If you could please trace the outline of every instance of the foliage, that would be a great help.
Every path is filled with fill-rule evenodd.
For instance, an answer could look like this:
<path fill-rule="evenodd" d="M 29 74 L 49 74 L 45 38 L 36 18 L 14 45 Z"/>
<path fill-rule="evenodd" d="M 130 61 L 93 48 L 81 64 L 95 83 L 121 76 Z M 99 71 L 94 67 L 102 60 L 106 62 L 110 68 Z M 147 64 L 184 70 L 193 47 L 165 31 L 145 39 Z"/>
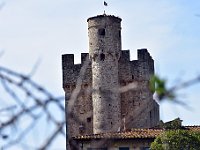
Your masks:
<path fill-rule="evenodd" d="M 165 79 L 161 79 L 159 76 L 155 75 L 151 77 L 150 82 L 150 89 L 152 92 L 156 92 L 158 96 L 159 100 L 164 100 L 162 99 L 167 98 L 171 100 L 175 98 L 175 93 L 173 91 L 166 88 L 166 81 Z"/>
<path fill-rule="evenodd" d="M 188 105 L 182 101 L 178 100 L 179 96 L 178 97 L 178 92 L 180 89 L 184 89 L 189 87 L 195 84 L 200 83 L 200 76 L 198 76 L 192 79 L 175 85 L 170 87 L 167 87 L 167 82 L 166 80 L 161 78 L 161 77 L 157 75 L 153 75 L 150 79 L 150 84 L 149 84 L 151 92 L 154 93 L 155 91 L 155 96 L 154 98 L 159 101 L 168 100 L 172 101 L 172 102 L 180 104 L 184 106 Z"/>
<path fill-rule="evenodd" d="M 151 150 L 196 150 L 200 149 L 200 134 L 199 132 L 195 132 L 187 130 L 170 130 L 166 131 L 155 139 L 155 140 L 151 145 Z"/>
<path fill-rule="evenodd" d="M 160 124 L 159 126 L 162 128 L 167 129 L 181 129 L 182 127 L 182 120 L 179 119 L 181 118 L 177 118 L 173 120 L 168 122 L 163 123 L 163 121 L 160 121 L 159 125 Z"/>

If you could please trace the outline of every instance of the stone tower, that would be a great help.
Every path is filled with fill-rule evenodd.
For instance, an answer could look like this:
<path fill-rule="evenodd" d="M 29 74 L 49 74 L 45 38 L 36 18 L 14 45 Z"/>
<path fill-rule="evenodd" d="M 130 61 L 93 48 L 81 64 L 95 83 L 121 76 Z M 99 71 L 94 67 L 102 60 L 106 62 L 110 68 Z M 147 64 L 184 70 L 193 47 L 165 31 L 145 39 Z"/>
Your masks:
<path fill-rule="evenodd" d="M 119 72 L 118 62 L 120 57 L 121 47 L 121 19 L 117 17 L 113 16 L 102 15 L 94 17 L 88 19 L 89 52 L 89 56 L 92 63 L 92 86 L 93 90 L 92 94 L 93 110 L 93 130 L 94 134 L 115 131 L 121 126 L 121 110 L 120 95 L 118 91 L 119 87 L 119 81 L 118 70 Z"/>
<path fill-rule="evenodd" d="M 156 126 L 159 121 L 159 106 L 153 98 L 153 93 L 149 88 L 149 82 L 152 75 L 154 75 L 154 61 L 149 53 L 147 49 L 137 49 L 138 59 L 136 60 L 130 60 L 130 50 L 122 50 L 121 45 L 121 19 L 117 17 L 108 15 L 99 15 L 88 19 L 89 53 L 81 53 L 81 64 L 74 64 L 74 54 L 66 54 L 62 55 L 63 87 L 65 93 L 66 103 L 67 136 L 68 134 L 67 144 L 71 146 L 70 141 L 75 136 L 80 135 L 101 133 L 110 132 L 129 130 L 133 128 L 150 128 Z M 77 94 L 75 99 L 71 98 L 73 94 L 74 89 L 78 89 Z M 89 60 L 89 64 L 85 67 L 85 60 Z M 77 83 L 79 80 L 81 74 L 81 82 Z M 83 73 L 82 68 L 85 68 Z"/>

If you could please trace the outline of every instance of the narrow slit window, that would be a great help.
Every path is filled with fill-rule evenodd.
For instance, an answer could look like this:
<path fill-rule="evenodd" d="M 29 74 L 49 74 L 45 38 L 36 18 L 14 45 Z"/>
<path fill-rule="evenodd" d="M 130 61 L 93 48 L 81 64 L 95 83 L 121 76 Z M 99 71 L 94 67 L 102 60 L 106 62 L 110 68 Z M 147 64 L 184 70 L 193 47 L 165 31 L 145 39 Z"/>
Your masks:
<path fill-rule="evenodd" d="M 119 37 L 121 37 L 121 31 L 119 31 Z"/>
<path fill-rule="evenodd" d="M 103 61 L 105 60 L 105 54 L 101 53 L 100 56 L 100 60 Z"/>

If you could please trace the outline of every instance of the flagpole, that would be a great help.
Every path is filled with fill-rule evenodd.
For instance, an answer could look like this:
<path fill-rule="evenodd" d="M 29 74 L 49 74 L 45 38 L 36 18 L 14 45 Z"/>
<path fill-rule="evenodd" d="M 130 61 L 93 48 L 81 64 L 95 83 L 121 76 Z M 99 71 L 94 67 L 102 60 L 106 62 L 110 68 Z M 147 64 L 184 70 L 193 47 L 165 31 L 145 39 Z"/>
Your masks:
<path fill-rule="evenodd" d="M 104 9 L 104 15 L 106 15 L 105 8 L 107 6 L 108 6 L 107 2 L 105 1 L 103 1 Z"/>

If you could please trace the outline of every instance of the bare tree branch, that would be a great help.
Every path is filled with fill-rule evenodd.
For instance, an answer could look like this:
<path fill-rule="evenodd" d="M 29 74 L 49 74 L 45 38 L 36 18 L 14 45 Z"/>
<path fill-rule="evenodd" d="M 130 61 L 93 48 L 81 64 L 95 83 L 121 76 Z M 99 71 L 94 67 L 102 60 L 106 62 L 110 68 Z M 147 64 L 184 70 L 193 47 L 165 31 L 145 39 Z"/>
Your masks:
<path fill-rule="evenodd" d="M 1 121 L 0 128 L 0 133 L 6 132 L 9 129 L 14 128 L 18 128 L 25 125 L 20 121 L 28 117 L 28 121 L 26 127 L 18 130 L 14 133 L 7 133 L 8 138 L 2 146 L 4 149 L 8 149 L 15 145 L 19 145 L 24 140 L 26 136 L 29 136 L 30 132 L 34 129 L 38 122 L 40 120 L 45 117 L 48 121 L 48 124 L 54 125 L 54 131 L 47 137 L 42 140 L 44 144 L 37 147 L 42 147 L 39 149 L 44 149 L 48 148 L 57 137 L 59 135 L 63 135 L 65 141 L 65 120 L 64 113 L 65 115 L 64 100 L 64 96 L 58 96 L 60 97 L 55 96 L 50 92 L 46 89 L 32 80 L 31 81 L 31 76 L 35 71 L 37 64 L 28 76 L 14 71 L 4 67 L 0 66 L 0 76 L 1 84 L 4 89 L 11 99 L 10 101 L 14 107 L 7 107 L 0 109 L 0 114 L 2 110 L 8 112 L 12 109 L 16 109 L 15 113 L 11 116 L 8 116 L 5 120 Z M 51 105 L 56 106 L 62 115 L 63 113 L 63 119 L 58 120 L 56 114 L 48 107 Z M 1 137 L 4 134 L 0 134 Z"/>

